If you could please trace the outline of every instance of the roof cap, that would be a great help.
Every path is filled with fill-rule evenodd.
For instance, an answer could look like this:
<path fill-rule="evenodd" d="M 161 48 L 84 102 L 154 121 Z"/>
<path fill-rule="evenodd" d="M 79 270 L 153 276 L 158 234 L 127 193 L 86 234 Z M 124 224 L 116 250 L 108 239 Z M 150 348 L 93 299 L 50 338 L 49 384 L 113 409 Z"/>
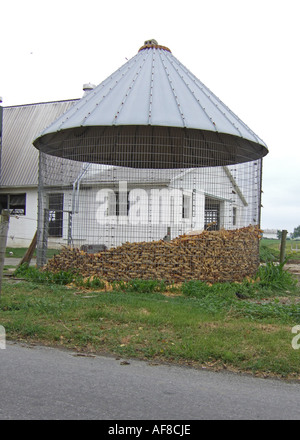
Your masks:
<path fill-rule="evenodd" d="M 157 44 L 159 43 L 154 39 L 150 39 L 152 40 L 147 40 L 145 41 L 143 46 L 140 48 L 138 52 L 142 51 L 143 50 L 151 48 L 158 49 L 162 49 L 170 52 L 171 54 L 171 50 L 168 47 Z"/>

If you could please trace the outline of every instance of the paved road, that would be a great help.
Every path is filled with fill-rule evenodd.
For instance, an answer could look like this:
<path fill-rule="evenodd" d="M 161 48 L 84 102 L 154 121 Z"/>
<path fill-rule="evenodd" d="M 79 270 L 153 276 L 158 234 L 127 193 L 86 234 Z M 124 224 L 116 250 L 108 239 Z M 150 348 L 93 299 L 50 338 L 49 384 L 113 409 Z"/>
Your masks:
<path fill-rule="evenodd" d="M 7 343 L 6 349 L 0 350 L 0 420 L 12 419 L 57 420 L 61 419 L 102 420 L 157 420 L 272 419 L 300 419 L 300 385 L 295 383 L 287 383 L 275 380 L 261 379 L 228 373 L 217 373 L 183 367 L 160 365 L 151 365 L 146 362 L 130 360 L 128 364 L 123 364 L 124 360 L 101 356 L 91 357 L 81 357 L 70 351 L 34 346 Z"/>

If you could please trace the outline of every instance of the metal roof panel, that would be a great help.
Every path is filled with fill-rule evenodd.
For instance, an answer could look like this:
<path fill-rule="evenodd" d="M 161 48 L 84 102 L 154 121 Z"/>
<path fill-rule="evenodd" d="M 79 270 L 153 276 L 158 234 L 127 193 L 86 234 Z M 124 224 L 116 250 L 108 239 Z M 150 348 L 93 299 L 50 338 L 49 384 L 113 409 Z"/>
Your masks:
<path fill-rule="evenodd" d="M 84 126 L 135 125 L 152 125 L 176 127 L 184 127 L 228 134 L 244 138 L 266 147 L 265 143 L 245 124 L 238 117 L 172 54 L 169 49 L 156 45 L 145 45 L 135 56 L 121 67 L 81 100 L 63 116 L 59 118 L 40 134 L 39 137 L 62 130 Z"/>
<path fill-rule="evenodd" d="M 63 113 L 67 111 L 76 101 L 66 101 L 43 103 L 6 107 L 3 108 L 3 131 L 1 161 L 1 166 L 0 187 L 26 186 L 36 186 L 38 182 L 38 151 L 33 147 L 32 142 L 41 130 Z"/>

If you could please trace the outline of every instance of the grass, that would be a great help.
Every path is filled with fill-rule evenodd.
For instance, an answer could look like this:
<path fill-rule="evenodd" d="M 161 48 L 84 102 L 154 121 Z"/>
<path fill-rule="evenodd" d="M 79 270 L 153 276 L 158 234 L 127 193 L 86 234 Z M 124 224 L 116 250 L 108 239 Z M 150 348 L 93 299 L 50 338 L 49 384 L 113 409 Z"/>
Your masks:
<path fill-rule="evenodd" d="M 5 258 L 23 258 L 28 248 L 23 248 L 7 247 L 6 250 L 5 254 Z M 59 253 L 59 250 L 57 249 L 47 249 L 47 258 L 51 258 L 54 255 Z M 35 249 L 33 256 L 35 259 L 36 255 L 36 251 Z"/>
<path fill-rule="evenodd" d="M 199 281 L 190 281 L 178 286 L 170 286 L 163 282 L 136 280 L 126 283 L 115 283 L 111 286 L 96 278 L 86 279 L 63 272 L 54 276 L 30 267 L 22 267 L 19 274 L 27 281 L 3 281 L 0 307 L 0 324 L 5 327 L 8 339 L 21 340 L 65 347 L 92 353 L 108 353 L 121 357 L 130 357 L 210 368 L 249 372 L 255 374 L 300 379 L 300 351 L 292 348 L 292 327 L 300 323 L 299 287 L 291 275 L 285 271 L 283 266 L 269 262 L 260 269 L 255 280 L 246 280 L 242 283 L 218 283 L 211 286 Z"/>
<path fill-rule="evenodd" d="M 272 239 L 267 239 L 263 238 L 260 242 L 260 255 L 261 261 L 279 261 L 280 249 L 280 240 Z M 286 256 L 288 260 L 298 260 L 300 263 L 300 251 L 297 252 L 291 249 L 295 248 L 297 243 L 299 250 L 300 248 L 300 240 L 299 239 L 295 240 L 286 240 Z"/>

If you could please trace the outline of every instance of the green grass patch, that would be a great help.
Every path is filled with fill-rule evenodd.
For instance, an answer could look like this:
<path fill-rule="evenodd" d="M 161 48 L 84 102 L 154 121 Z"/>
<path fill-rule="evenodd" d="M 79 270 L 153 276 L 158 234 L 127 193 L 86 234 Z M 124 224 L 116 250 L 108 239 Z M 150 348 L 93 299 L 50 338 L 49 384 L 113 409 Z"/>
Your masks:
<path fill-rule="evenodd" d="M 28 249 L 29 248 L 24 248 L 6 247 L 5 258 L 23 258 L 26 253 Z M 47 249 L 46 257 L 48 258 L 52 258 L 53 256 L 58 254 L 61 251 L 58 249 Z M 35 259 L 36 255 L 36 251 L 35 249 L 33 256 Z"/>
<path fill-rule="evenodd" d="M 262 238 L 260 241 L 260 260 L 263 262 L 270 262 L 279 261 L 280 253 L 280 239 L 270 239 Z M 291 259 L 300 261 L 300 251 L 295 251 L 296 245 L 298 246 L 298 249 L 300 249 L 300 240 L 292 240 L 288 239 L 286 242 L 286 257 L 289 261 Z"/>
<path fill-rule="evenodd" d="M 167 284 L 163 281 L 153 280 L 147 280 L 135 279 L 127 282 L 120 281 L 113 283 L 114 290 L 118 291 L 127 292 L 146 293 L 165 292 L 167 288 Z"/>
<path fill-rule="evenodd" d="M 66 285 L 72 283 L 76 277 L 70 272 L 64 271 L 60 271 L 55 273 L 48 271 L 44 271 L 40 270 L 36 267 L 30 266 L 26 263 L 24 263 L 14 272 L 14 276 L 24 278 L 31 281 L 38 283 L 55 284 Z"/>
<path fill-rule="evenodd" d="M 135 280 L 128 283 L 115 283 L 112 290 L 106 292 L 104 282 L 98 279 L 83 279 L 67 273 L 54 277 L 44 272 L 22 267 L 22 275 L 28 279 L 22 282 L 3 282 L 0 304 L 0 324 L 5 327 L 8 339 L 23 340 L 67 347 L 81 351 L 108 353 L 124 357 L 131 357 L 215 368 L 226 368 L 234 370 L 296 378 L 300 377 L 300 350 L 293 350 L 291 343 L 294 336 L 291 332 L 292 327 L 300 323 L 300 292 L 291 275 L 286 273 L 283 267 L 269 263 L 260 269 L 255 282 L 248 280 L 243 283 L 218 283 L 211 286 L 201 281 L 189 281 L 179 287 L 169 286 L 164 282 Z M 65 286 L 70 279 L 73 287 Z"/>

